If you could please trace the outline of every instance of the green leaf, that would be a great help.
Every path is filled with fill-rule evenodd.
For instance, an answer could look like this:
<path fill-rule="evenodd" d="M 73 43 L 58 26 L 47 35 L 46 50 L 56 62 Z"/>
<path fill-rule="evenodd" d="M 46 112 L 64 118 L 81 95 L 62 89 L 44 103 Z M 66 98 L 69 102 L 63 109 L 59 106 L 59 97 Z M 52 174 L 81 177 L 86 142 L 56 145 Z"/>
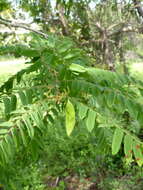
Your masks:
<path fill-rule="evenodd" d="M 63 53 L 70 49 L 73 45 L 73 42 L 70 40 L 65 40 L 60 44 L 58 44 L 57 48 L 56 46 L 58 53 Z"/>
<path fill-rule="evenodd" d="M 81 120 L 85 118 L 88 110 L 88 107 L 83 105 L 84 104 L 79 103 L 78 106 L 78 113 L 79 117 Z"/>
<path fill-rule="evenodd" d="M 65 113 L 66 111 L 66 128 L 67 134 L 69 137 L 72 132 L 74 128 L 75 124 L 75 110 L 73 105 L 68 99 L 66 106 Z"/>
<path fill-rule="evenodd" d="M 21 54 L 28 57 L 38 57 L 39 55 L 39 51 L 32 49 L 29 48 L 29 50 L 27 47 L 23 47 L 22 49 L 21 47 Z"/>
<path fill-rule="evenodd" d="M 7 128 L 5 129 L 12 127 L 13 125 L 13 123 L 9 121 L 8 122 L 4 122 L 0 123 L 0 128 L 4 128 L 2 129 Z"/>
<path fill-rule="evenodd" d="M 5 114 L 7 119 L 9 119 L 9 115 L 11 111 L 11 105 L 10 98 L 6 97 L 3 98 L 5 109 Z"/>
<path fill-rule="evenodd" d="M 19 91 L 19 95 L 22 103 L 23 105 L 27 105 L 28 104 L 26 96 L 24 92 L 23 91 Z"/>
<path fill-rule="evenodd" d="M 45 126 L 41 118 L 40 119 L 40 114 L 37 113 L 39 112 L 34 112 L 30 114 L 32 119 L 34 123 L 32 124 L 35 124 L 40 131 L 42 131 L 45 127 Z"/>
<path fill-rule="evenodd" d="M 75 65 L 74 63 L 70 65 L 69 69 L 72 71 L 82 73 L 86 72 L 86 70 L 83 66 L 76 64 Z"/>
<path fill-rule="evenodd" d="M 32 89 L 27 89 L 25 94 L 27 99 L 27 103 L 30 104 L 32 103 L 32 96 L 33 92 Z"/>
<path fill-rule="evenodd" d="M 116 128 L 116 129 L 113 136 L 112 147 L 112 153 L 113 155 L 117 154 L 120 148 L 122 140 L 124 134 L 122 129 L 118 128 Z"/>
<path fill-rule="evenodd" d="M 0 129 L 0 135 L 5 135 L 9 132 L 8 131 L 7 129 Z"/>
<path fill-rule="evenodd" d="M 137 109 L 135 109 L 133 104 L 131 100 L 127 99 L 126 99 L 125 103 L 129 112 L 132 117 L 134 117 L 134 115 L 136 114 L 135 110 Z"/>
<path fill-rule="evenodd" d="M 13 88 L 13 78 L 10 78 L 5 84 L 5 88 L 7 92 L 11 89 Z"/>
<path fill-rule="evenodd" d="M 89 109 L 88 114 L 86 121 L 86 125 L 89 132 L 91 132 L 93 130 L 95 123 L 96 116 L 96 112 L 92 110 Z"/>
<path fill-rule="evenodd" d="M 115 97 L 115 106 L 117 110 L 117 112 L 121 113 L 119 114 L 124 113 L 125 109 L 126 109 L 125 106 L 125 99 L 123 95 L 119 94 L 118 93 Z"/>
<path fill-rule="evenodd" d="M 127 164 L 128 162 L 129 164 L 132 160 L 132 156 L 133 142 L 133 137 L 132 139 L 131 135 L 125 135 L 124 140 L 124 151 Z"/>
<path fill-rule="evenodd" d="M 80 57 L 78 56 L 82 53 L 78 50 L 80 49 L 75 48 L 73 50 L 72 48 L 69 52 L 68 50 L 68 54 L 67 52 L 66 54 L 63 58 L 63 59 L 68 60 L 70 59 Z"/>
<path fill-rule="evenodd" d="M 16 109 L 17 99 L 16 95 L 12 95 L 11 98 L 11 111 L 15 110 Z"/>
<path fill-rule="evenodd" d="M 4 138 L 4 143 L 6 147 L 7 154 L 9 158 L 13 158 L 11 157 L 13 156 L 15 151 L 14 146 L 14 144 L 12 139 L 10 135 L 6 135 Z"/>
<path fill-rule="evenodd" d="M 113 92 L 108 92 L 106 96 L 106 93 L 105 96 L 107 103 L 108 106 L 111 107 L 114 105 L 115 101 L 115 98 L 116 94 L 113 90 Z"/>
<path fill-rule="evenodd" d="M 23 120 L 26 126 L 28 133 L 29 137 L 32 139 L 34 135 L 34 130 L 33 125 L 32 125 L 29 117 L 28 116 L 24 116 L 26 117 L 23 117 Z"/>
<path fill-rule="evenodd" d="M 47 121 L 49 124 L 53 124 L 54 122 L 54 120 L 51 114 L 47 114 Z"/>
<path fill-rule="evenodd" d="M 11 130 L 12 138 L 16 148 L 18 148 L 19 144 L 19 140 L 18 139 L 19 137 L 17 133 L 17 129 L 15 128 L 14 128 Z"/>
<path fill-rule="evenodd" d="M 1 142 L 0 142 L 1 156 L 3 160 L 4 163 L 8 163 L 9 160 L 8 157 L 6 150 L 6 147 L 4 141 L 3 141 Z"/>
<path fill-rule="evenodd" d="M 133 143 L 133 150 L 134 154 L 137 164 L 141 167 L 143 164 L 143 155 L 141 149 L 141 144 L 140 146 L 139 142 L 135 141 Z"/>
<path fill-rule="evenodd" d="M 21 122 L 17 122 L 17 125 L 19 129 L 22 141 L 24 146 L 27 146 L 28 142 L 27 144 L 27 134 L 25 134 L 25 128 L 23 123 Z"/>

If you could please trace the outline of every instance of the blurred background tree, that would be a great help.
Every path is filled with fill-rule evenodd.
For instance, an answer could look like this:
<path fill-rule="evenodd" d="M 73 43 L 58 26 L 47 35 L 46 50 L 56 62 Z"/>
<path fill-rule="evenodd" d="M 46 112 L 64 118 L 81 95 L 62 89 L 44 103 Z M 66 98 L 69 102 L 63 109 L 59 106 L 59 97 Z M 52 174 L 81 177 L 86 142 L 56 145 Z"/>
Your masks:
<path fill-rule="evenodd" d="M 82 47 L 92 58 L 97 66 L 114 71 L 117 69 L 117 63 L 119 63 L 124 73 L 128 74 L 127 64 L 125 59 L 126 51 L 134 49 L 135 51 L 136 42 L 135 38 L 139 38 L 139 35 L 142 40 L 142 35 L 143 29 L 141 25 L 143 17 L 142 5 L 141 1 L 135 0 L 126 0 L 122 1 L 116 0 L 50 0 L 17 0 L 11 1 L 5 0 L 1 0 L 0 5 L 0 18 L 20 20 L 23 22 L 28 22 L 26 23 L 35 28 L 35 27 L 46 33 L 52 33 L 72 37 L 79 47 Z M 3 35 L 4 39 L 7 38 L 10 33 L 5 32 Z M 18 36 L 13 31 L 14 38 Z"/>

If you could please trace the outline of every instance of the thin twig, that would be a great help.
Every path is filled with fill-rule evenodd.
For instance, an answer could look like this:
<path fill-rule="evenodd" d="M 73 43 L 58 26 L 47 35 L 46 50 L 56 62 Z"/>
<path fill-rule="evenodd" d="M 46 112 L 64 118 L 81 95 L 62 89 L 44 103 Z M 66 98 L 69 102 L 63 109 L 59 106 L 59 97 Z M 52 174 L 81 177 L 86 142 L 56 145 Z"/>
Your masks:
<path fill-rule="evenodd" d="M 55 182 L 54 186 L 55 188 L 58 184 L 60 179 L 61 178 L 57 177 Z"/>

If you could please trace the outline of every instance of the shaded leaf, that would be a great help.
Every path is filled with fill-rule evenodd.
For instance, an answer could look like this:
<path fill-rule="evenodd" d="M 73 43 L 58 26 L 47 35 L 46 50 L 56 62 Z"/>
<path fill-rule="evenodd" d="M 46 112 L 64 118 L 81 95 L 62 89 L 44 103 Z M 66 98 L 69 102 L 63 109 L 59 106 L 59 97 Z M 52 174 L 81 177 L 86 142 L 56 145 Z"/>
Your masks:
<path fill-rule="evenodd" d="M 117 154 L 120 148 L 122 141 L 122 139 L 124 134 L 122 129 L 118 128 L 116 128 L 113 136 L 112 145 L 112 153 L 113 155 Z"/>
<path fill-rule="evenodd" d="M 95 123 L 96 116 L 96 112 L 92 110 L 89 109 L 88 114 L 86 121 L 86 125 L 89 132 L 91 132 L 93 130 Z"/>
<path fill-rule="evenodd" d="M 83 105 L 84 104 L 79 103 L 81 104 L 78 104 L 78 113 L 79 117 L 81 120 L 86 117 L 87 111 L 88 111 L 88 107 Z"/>

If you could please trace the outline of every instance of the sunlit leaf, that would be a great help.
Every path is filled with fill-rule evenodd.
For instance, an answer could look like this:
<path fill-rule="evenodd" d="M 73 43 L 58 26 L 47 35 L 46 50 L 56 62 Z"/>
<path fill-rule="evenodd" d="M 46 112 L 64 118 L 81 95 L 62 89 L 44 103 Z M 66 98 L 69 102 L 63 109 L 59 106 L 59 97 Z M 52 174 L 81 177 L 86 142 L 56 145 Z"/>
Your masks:
<path fill-rule="evenodd" d="M 71 100 L 68 100 L 66 106 L 65 113 L 66 111 L 66 128 L 67 134 L 69 137 L 72 132 L 74 128 L 75 124 L 75 110 L 73 104 L 69 101 Z"/>

